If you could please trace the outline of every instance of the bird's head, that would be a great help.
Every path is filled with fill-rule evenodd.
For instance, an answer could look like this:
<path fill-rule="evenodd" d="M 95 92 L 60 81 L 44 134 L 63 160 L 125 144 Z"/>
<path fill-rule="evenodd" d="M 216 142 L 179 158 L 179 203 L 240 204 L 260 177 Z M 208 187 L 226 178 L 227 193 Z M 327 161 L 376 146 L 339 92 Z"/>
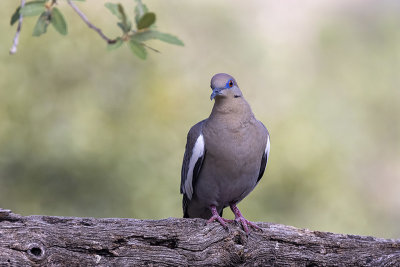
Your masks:
<path fill-rule="evenodd" d="M 218 73 L 213 76 L 211 80 L 211 88 L 213 91 L 210 97 L 211 100 L 215 98 L 235 98 L 240 97 L 243 95 L 242 94 L 236 82 L 236 81 L 231 75 L 223 73 Z"/>

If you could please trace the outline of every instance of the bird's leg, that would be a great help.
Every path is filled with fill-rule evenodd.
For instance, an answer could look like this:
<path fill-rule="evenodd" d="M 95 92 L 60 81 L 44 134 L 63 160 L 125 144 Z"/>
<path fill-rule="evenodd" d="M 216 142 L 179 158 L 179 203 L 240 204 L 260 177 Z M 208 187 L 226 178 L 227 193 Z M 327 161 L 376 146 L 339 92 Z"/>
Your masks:
<path fill-rule="evenodd" d="M 230 204 L 230 207 L 232 211 L 235 215 L 235 221 L 236 221 L 242 225 L 244 230 L 247 233 L 245 234 L 249 234 L 249 230 L 248 226 L 250 226 L 256 229 L 262 230 L 261 229 L 260 227 L 244 218 L 240 211 L 236 205 L 237 204 Z"/>
<path fill-rule="evenodd" d="M 207 224 L 213 222 L 213 221 L 217 221 L 225 228 L 227 228 L 228 227 L 226 223 L 226 222 L 230 222 L 232 220 L 228 220 L 221 217 L 218 213 L 216 206 L 212 205 L 210 207 L 212 213 L 212 217 L 207 221 Z"/>

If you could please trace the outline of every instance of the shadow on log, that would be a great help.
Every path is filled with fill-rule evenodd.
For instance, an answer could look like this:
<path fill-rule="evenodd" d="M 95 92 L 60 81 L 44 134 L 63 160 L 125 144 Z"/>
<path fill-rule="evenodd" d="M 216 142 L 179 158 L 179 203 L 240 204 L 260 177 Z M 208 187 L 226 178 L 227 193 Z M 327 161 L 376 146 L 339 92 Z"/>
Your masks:
<path fill-rule="evenodd" d="M 0 209 L 0 266 L 122 266 L 400 266 L 400 240 L 391 240 L 372 237 L 336 234 L 302 229 L 272 223 L 257 223 L 264 231 L 252 231 L 248 237 L 236 224 L 229 224 L 229 232 L 216 223 L 206 225 L 203 219 L 182 219 L 172 218 L 157 220 L 76 218 L 47 216 L 23 216 L 14 214 L 10 211 Z"/>

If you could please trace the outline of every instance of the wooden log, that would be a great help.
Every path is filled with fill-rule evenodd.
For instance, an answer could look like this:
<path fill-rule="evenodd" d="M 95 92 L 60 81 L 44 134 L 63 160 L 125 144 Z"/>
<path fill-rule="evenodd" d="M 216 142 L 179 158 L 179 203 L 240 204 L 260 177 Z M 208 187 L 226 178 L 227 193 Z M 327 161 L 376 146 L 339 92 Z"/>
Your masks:
<path fill-rule="evenodd" d="M 384 239 L 366 236 L 336 234 L 296 228 L 284 225 L 261 222 L 257 223 L 263 231 L 252 230 L 248 237 L 237 224 L 231 223 L 227 231 L 217 223 L 205 224 L 205 220 L 173 218 L 158 220 L 146 220 L 115 218 L 106 219 L 45 216 L 23 216 L 15 214 L 8 210 L 0 209 L 0 266 L 400 266 L 400 240 Z"/>

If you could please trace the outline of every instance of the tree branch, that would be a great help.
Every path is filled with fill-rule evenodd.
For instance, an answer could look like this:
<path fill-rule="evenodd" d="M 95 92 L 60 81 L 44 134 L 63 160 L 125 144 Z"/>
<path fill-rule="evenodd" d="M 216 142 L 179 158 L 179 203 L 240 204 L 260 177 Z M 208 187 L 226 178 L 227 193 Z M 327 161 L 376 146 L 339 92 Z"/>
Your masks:
<path fill-rule="evenodd" d="M 0 266 L 92 266 L 96 265 L 107 266 L 247 266 L 400 266 L 400 240 L 392 240 L 361 236 L 336 234 L 316 231 L 269 223 L 258 223 L 264 231 L 252 231 L 248 237 L 236 224 L 229 224 L 229 231 L 224 230 L 218 223 L 205 224 L 205 219 L 183 219 L 171 218 L 160 220 L 74 218 L 46 216 L 23 216 L 14 214 L 10 211 L 0 209 Z"/>
<path fill-rule="evenodd" d="M 82 13 L 79 9 L 71 0 L 67 0 L 68 3 L 81 18 L 88 26 L 90 28 L 96 31 L 108 44 L 112 44 L 116 42 L 116 39 L 111 39 L 106 36 L 102 31 L 102 30 L 97 27 L 90 22 L 84 13 Z"/>
<path fill-rule="evenodd" d="M 22 26 L 23 18 L 23 16 L 20 12 L 19 17 L 19 19 L 16 33 L 13 40 L 13 44 L 10 50 L 10 53 L 11 55 L 16 53 L 19 41 L 19 37 Z M 21 4 L 20 8 L 22 9 L 25 5 L 26 0 L 21 0 Z"/>

